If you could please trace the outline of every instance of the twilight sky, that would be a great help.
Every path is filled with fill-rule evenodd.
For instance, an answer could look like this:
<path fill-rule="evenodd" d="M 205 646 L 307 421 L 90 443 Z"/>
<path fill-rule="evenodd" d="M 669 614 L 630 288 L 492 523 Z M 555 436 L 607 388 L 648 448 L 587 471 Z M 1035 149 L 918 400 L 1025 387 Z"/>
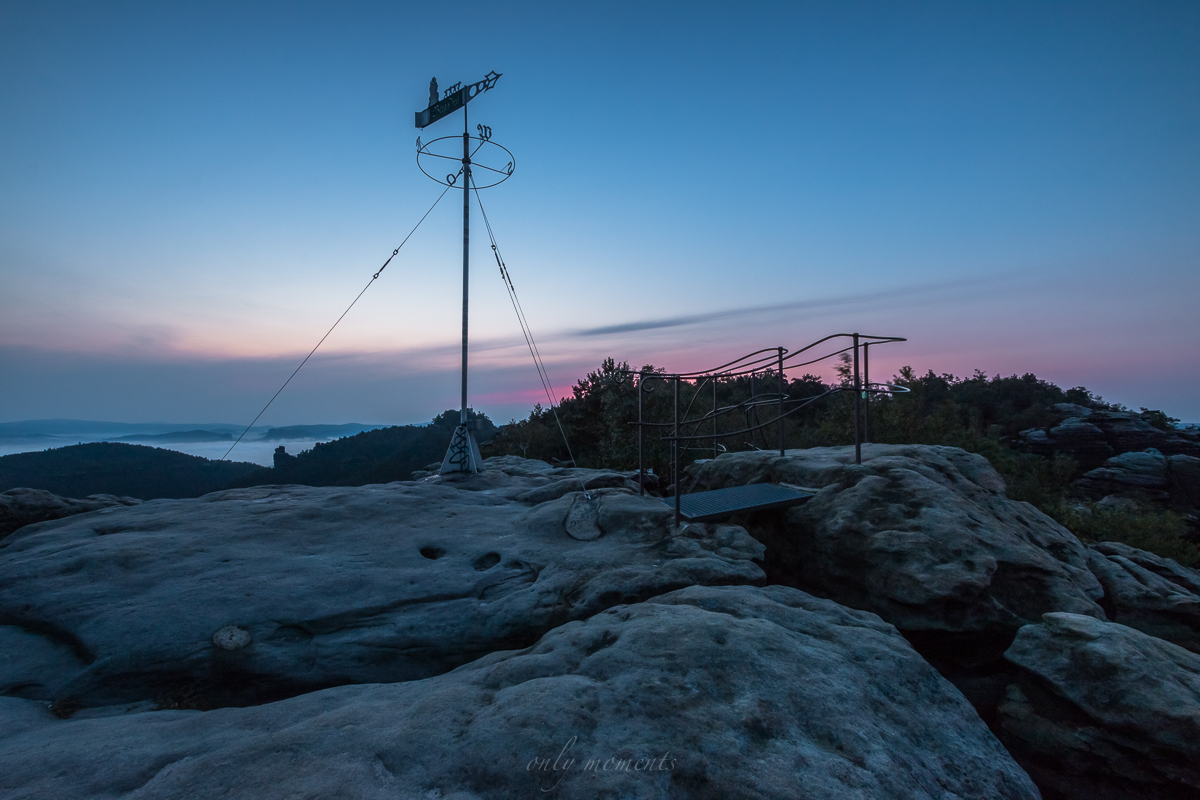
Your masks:
<path fill-rule="evenodd" d="M 79 3 L 3 1 L 0 19 L 0 421 L 60 417 L 129 421 L 248 423 L 442 191 L 416 168 L 415 140 L 462 133 L 461 113 L 418 132 L 412 114 L 426 106 L 431 75 L 444 87 L 503 72 L 495 89 L 470 103 L 470 124 L 485 123 L 517 159 L 514 177 L 482 197 L 551 375 L 562 391 L 607 356 L 681 370 L 709 367 L 761 346 L 797 347 L 838 330 L 909 337 L 871 356 L 879 375 L 909 363 L 922 372 L 1036 373 L 1065 387 L 1083 384 L 1108 400 L 1200 422 L 1200 3 L 1179 2 L 720 3 Z M 457 404 L 462 196 L 451 192 L 259 423 L 417 423 Z M 500 422 L 525 415 L 541 392 L 475 210 L 472 260 L 472 403 Z"/>

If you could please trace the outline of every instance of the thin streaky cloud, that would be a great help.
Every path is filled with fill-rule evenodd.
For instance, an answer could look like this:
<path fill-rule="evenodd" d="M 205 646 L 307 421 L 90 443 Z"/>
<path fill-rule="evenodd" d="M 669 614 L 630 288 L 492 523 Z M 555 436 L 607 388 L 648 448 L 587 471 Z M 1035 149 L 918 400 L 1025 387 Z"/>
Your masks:
<path fill-rule="evenodd" d="M 998 275 L 981 279 L 948 281 L 905 288 L 851 295 L 738 308 L 671 317 L 663 319 L 646 320 L 566 332 L 570 336 L 587 337 L 678 327 L 765 313 L 846 307 L 881 300 L 895 300 L 938 292 L 941 300 L 945 292 L 960 289 L 975 289 L 1002 280 Z"/>
<path fill-rule="evenodd" d="M 727 321 L 749 316 L 805 311 L 833 312 L 857 306 L 904 301 L 907 308 L 915 307 L 914 298 L 921 298 L 923 304 L 945 301 L 968 290 L 977 291 L 985 285 L 1004 283 L 1011 289 L 1019 288 L 1020 274 L 1009 274 L 987 278 L 929 283 L 907 288 L 720 310 L 578 330 L 564 329 L 535 332 L 540 345 L 551 348 L 544 354 L 549 362 L 572 361 L 580 355 L 566 343 L 636 332 L 666 330 L 704 323 Z M 208 354 L 200 352 L 184 352 L 167 347 L 109 348 L 101 355 L 87 349 L 56 347 L 52 343 L 8 342 L 0 341 L 0 360 L 7 355 L 58 352 L 63 355 L 98 355 L 104 360 L 150 363 L 248 363 L 285 365 L 304 356 L 302 352 L 259 355 Z M 313 364 L 355 364 L 378 367 L 390 362 L 403 373 L 416 374 L 442 370 L 458 360 L 462 345 L 457 339 L 428 344 L 365 350 L 317 350 Z M 498 356 L 508 352 L 515 361 L 527 359 L 525 343 L 513 333 L 473 338 L 470 351 L 476 358 L 490 352 Z"/>

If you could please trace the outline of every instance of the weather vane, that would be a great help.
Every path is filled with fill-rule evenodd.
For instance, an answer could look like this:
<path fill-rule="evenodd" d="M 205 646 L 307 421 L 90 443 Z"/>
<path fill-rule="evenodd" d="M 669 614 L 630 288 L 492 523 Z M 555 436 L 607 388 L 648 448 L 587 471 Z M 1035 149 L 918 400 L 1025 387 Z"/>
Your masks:
<path fill-rule="evenodd" d="M 458 83 L 445 90 L 439 98 L 437 79 L 431 79 L 429 87 L 429 106 L 415 114 L 416 127 L 422 129 L 462 108 L 464 112 L 464 130 L 461 136 L 462 156 L 455 155 L 448 143 L 458 141 L 459 135 L 442 137 L 424 143 L 419 136 L 416 141 L 418 167 L 430 178 L 448 187 L 454 187 L 461 179 L 463 192 L 463 289 L 462 312 L 462 370 L 460 423 L 456 428 L 440 470 L 441 474 L 456 472 L 479 472 L 482 468 L 482 460 L 474 433 L 474 421 L 468 419 L 468 299 L 469 277 L 469 195 L 471 190 L 490 188 L 508 179 L 516 166 L 511 152 L 491 140 L 491 129 L 483 125 L 476 125 L 477 135 L 471 135 L 468 124 L 466 104 L 479 95 L 493 88 L 501 74 L 491 71 L 479 82 L 466 86 Z M 461 168 L 440 178 L 441 170 L 432 159 L 442 159 L 460 162 Z M 488 183 L 477 185 L 473 177 L 473 167 L 488 172 Z M 483 150 L 486 158 L 475 158 Z M 483 163 L 491 159 L 493 166 Z"/>

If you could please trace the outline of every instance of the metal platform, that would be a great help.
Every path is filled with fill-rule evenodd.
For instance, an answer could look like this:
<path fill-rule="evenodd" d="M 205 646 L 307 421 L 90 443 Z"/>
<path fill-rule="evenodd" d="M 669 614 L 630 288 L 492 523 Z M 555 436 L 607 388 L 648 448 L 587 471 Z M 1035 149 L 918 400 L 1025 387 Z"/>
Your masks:
<path fill-rule="evenodd" d="M 815 492 L 796 487 L 763 483 L 759 483 L 681 495 L 679 499 L 681 518 L 695 522 L 709 521 L 736 513 L 794 506 L 803 503 L 813 496 Z M 662 501 L 672 507 L 675 502 L 675 497 L 665 497 Z"/>

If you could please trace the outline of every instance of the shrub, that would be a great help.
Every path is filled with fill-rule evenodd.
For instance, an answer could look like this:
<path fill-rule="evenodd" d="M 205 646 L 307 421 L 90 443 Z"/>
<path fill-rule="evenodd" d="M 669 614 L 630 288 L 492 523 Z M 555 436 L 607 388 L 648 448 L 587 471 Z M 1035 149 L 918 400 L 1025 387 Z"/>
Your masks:
<path fill-rule="evenodd" d="M 1050 504 L 1044 510 L 1085 542 L 1118 542 L 1174 560 L 1184 566 L 1193 567 L 1200 565 L 1200 548 L 1185 539 L 1187 528 L 1182 516 L 1170 511 L 1150 510 L 1138 507 L 1124 507 L 1108 508 L 1091 504 L 1070 504 L 1059 502 Z"/>

